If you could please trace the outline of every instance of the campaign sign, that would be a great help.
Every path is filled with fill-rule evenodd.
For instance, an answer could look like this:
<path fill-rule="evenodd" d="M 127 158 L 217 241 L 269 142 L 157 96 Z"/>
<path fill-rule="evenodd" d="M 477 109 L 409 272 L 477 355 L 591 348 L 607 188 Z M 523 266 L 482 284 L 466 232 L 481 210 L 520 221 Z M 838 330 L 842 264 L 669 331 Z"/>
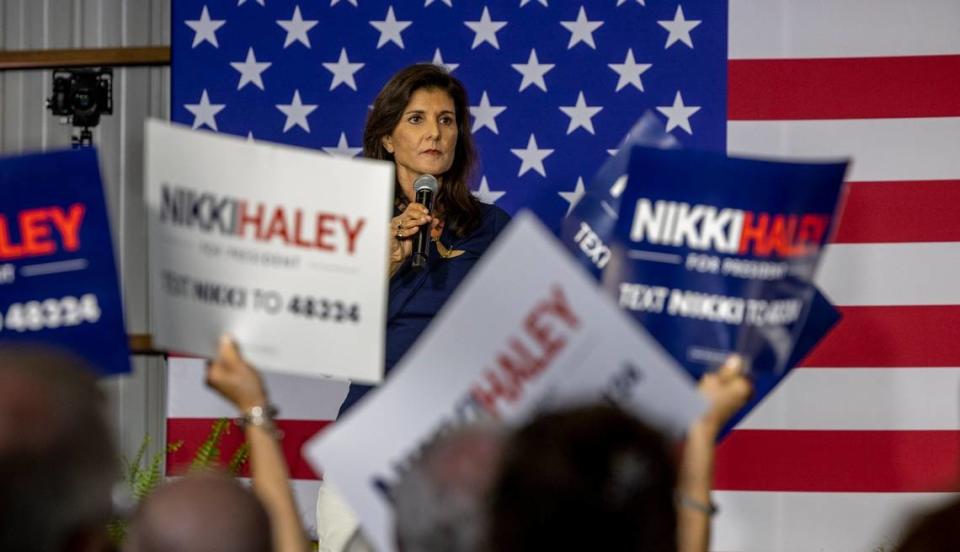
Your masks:
<path fill-rule="evenodd" d="M 619 213 L 620 197 L 629 184 L 628 175 L 631 149 L 635 144 L 666 149 L 679 148 L 679 142 L 671 135 L 665 132 L 662 122 L 649 109 L 636 122 L 613 155 L 604 163 L 591 180 L 583 195 L 562 223 L 560 234 L 561 241 L 575 258 L 596 278 L 600 280 L 603 270 L 610 261 L 611 251 L 606 245 L 613 233 Z"/>
<path fill-rule="evenodd" d="M 671 150 L 680 146 L 672 136 L 664 132 L 662 123 L 652 113 L 648 112 L 641 117 L 621 144 L 619 149 L 598 171 L 590 182 L 583 196 L 563 221 L 560 233 L 561 240 L 573 257 L 598 280 L 602 280 L 604 271 L 612 256 L 610 246 L 619 216 L 621 198 L 627 187 L 643 187 L 643 177 L 628 179 L 631 149 L 635 144 Z M 814 288 L 814 298 L 796 341 L 790 358 L 780 372 L 756 371 L 751 373 L 754 389 L 752 400 L 725 426 L 724 434 L 731 429 L 782 380 L 791 368 L 800 362 L 840 319 L 840 313 L 818 289 Z M 703 365 L 697 364 L 692 372 L 695 376 L 702 371 Z"/>
<path fill-rule="evenodd" d="M 580 268 L 533 215 L 521 212 L 502 234 L 386 382 L 329 429 L 307 444 L 307 457 L 338 490 L 357 513 L 364 531 L 379 551 L 394 549 L 391 491 L 426 445 L 453 428 L 480 420 L 496 420 L 509 424 L 521 423 L 539 409 L 563 407 L 591 400 L 615 401 L 665 431 L 678 436 L 705 407 L 691 380 L 659 345 L 612 302 Z"/>
<path fill-rule="evenodd" d="M 153 334 L 158 347 L 204 356 L 213 356 L 219 334 L 232 333 L 248 360 L 264 369 L 342 377 L 368 382 L 380 382 L 383 371 L 388 232 L 394 181 L 392 164 L 377 161 L 341 159 L 311 150 L 248 141 L 149 120 L 146 130 L 146 198 L 149 214 Z"/>
<path fill-rule="evenodd" d="M 847 163 L 789 163 L 731 158 L 711 152 L 673 151 L 634 147 L 631 152 L 629 179 L 642 179 L 642 185 L 625 187 L 611 247 L 611 262 L 604 274 L 604 286 L 617 297 L 618 305 L 629 311 L 695 376 L 720 363 L 731 352 L 739 352 L 750 358 L 754 371 L 780 373 L 787 369 L 817 291 L 812 282 L 821 251 L 831 233 Z"/>
<path fill-rule="evenodd" d="M 0 342 L 35 342 L 60 347 L 85 359 L 102 375 L 130 372 L 129 352 L 110 230 L 96 152 L 89 148 L 4 158 L 0 158 L 0 266 Z"/>

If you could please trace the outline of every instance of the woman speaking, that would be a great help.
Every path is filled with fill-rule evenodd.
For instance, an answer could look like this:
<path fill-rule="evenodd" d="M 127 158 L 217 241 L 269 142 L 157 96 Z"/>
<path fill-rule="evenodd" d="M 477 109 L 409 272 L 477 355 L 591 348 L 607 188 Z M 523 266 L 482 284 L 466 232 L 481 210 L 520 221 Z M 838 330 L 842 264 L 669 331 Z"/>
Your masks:
<path fill-rule="evenodd" d="M 508 221 L 510 216 L 496 206 L 482 203 L 470 193 L 468 179 L 476 164 L 476 154 L 470 130 L 467 94 L 463 84 L 440 67 L 432 64 L 416 64 L 400 70 L 382 89 L 375 100 L 365 126 L 363 141 L 364 157 L 394 161 L 396 172 L 394 213 L 390 230 L 390 276 L 386 339 L 385 372 L 389 372 L 416 340 Z M 415 200 L 414 181 L 422 174 L 436 176 L 439 186 L 432 212 Z M 411 262 L 414 239 L 422 227 L 429 225 L 431 237 L 425 267 L 418 269 Z M 340 412 L 350 407 L 369 390 L 369 386 L 353 384 Z"/>
<path fill-rule="evenodd" d="M 475 166 L 476 154 L 470 130 L 467 93 L 463 84 L 440 67 L 430 64 L 416 64 L 395 74 L 377 95 L 366 123 L 363 139 L 364 157 L 392 161 L 396 169 L 394 212 L 390 229 L 390 259 L 385 362 L 385 374 L 389 372 L 418 338 L 477 261 L 509 221 L 509 216 L 496 206 L 480 203 L 468 189 L 468 179 Z M 357 520 L 338 496 L 328 488 L 320 487 L 317 508 L 317 529 L 321 552 L 340 551 L 357 530 Z M 437 178 L 438 187 L 432 211 L 415 201 L 414 181 L 424 174 Z M 415 268 L 412 261 L 415 237 L 424 226 L 430 229 L 425 266 Z M 340 411 L 342 415 L 372 387 L 353 383 Z"/>

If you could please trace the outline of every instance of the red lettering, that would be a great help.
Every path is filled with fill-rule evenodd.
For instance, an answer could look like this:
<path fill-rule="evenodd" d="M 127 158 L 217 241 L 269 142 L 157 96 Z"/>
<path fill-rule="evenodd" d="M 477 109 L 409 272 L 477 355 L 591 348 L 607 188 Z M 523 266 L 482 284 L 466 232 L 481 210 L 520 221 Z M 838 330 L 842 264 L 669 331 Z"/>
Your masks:
<path fill-rule="evenodd" d="M 485 377 L 490 386 L 489 391 L 479 384 L 475 384 L 471 389 L 471 395 L 489 414 L 495 418 L 499 418 L 498 403 L 501 397 L 508 398 L 508 400 L 515 400 L 519 390 L 508 388 L 492 370 L 485 371 Z"/>
<path fill-rule="evenodd" d="M 360 218 L 358 219 L 355 226 L 351 227 L 349 221 L 346 217 L 342 217 L 341 220 L 342 224 L 347 240 L 347 253 L 352 255 L 355 251 L 356 244 L 356 240 L 365 224 L 365 218 Z"/>
<path fill-rule="evenodd" d="M 333 245 L 326 242 L 326 237 L 334 233 L 334 230 L 328 227 L 328 223 L 335 220 L 338 216 L 327 213 L 321 213 L 317 215 L 316 238 L 315 246 L 319 249 L 327 251 L 332 251 L 335 249 Z"/>
<path fill-rule="evenodd" d="M 757 224 L 753 226 L 754 213 L 747 211 L 744 214 L 739 251 L 740 255 L 747 255 L 750 251 L 752 241 L 754 252 L 759 255 L 769 255 L 769 248 L 765 242 L 768 226 L 769 228 L 769 215 L 765 213 L 760 213 L 758 219 Z"/>
<path fill-rule="evenodd" d="M 45 223 L 48 216 L 48 209 L 44 208 L 22 210 L 19 215 L 20 230 L 23 254 L 30 256 L 46 255 L 56 251 L 56 246 L 50 238 L 50 227 Z"/>
<path fill-rule="evenodd" d="M 285 242 L 289 243 L 289 239 L 284 209 L 281 207 L 277 207 L 274 211 L 267 229 L 264 236 L 258 238 L 266 242 L 276 236 L 280 236 L 283 240 Z"/>
<path fill-rule="evenodd" d="M 254 236 L 258 239 L 262 239 L 260 230 L 262 226 L 262 222 L 264 214 L 264 204 L 258 204 L 254 215 L 249 215 L 246 210 L 247 205 L 245 201 L 241 200 L 237 202 L 237 207 L 239 214 L 239 218 L 236 229 L 236 234 L 241 237 L 245 237 L 245 229 L 248 224 L 252 224 L 254 229 Z"/>
<path fill-rule="evenodd" d="M 75 203 L 69 207 L 65 217 L 62 210 L 57 207 L 51 209 L 50 214 L 54 225 L 60 233 L 64 249 L 68 251 L 75 251 L 80 248 L 80 229 L 85 213 L 85 205 L 81 203 Z"/>
<path fill-rule="evenodd" d="M 0 215 L 0 256 L 7 259 L 12 258 L 16 258 L 22 256 L 22 248 L 18 245 L 12 243 L 10 238 L 9 227 L 6 218 L 2 215 Z"/>
<path fill-rule="evenodd" d="M 497 364 L 504 372 L 511 377 L 511 383 L 517 387 L 521 387 L 525 381 L 533 377 L 539 373 L 542 364 L 533 355 L 524 343 L 513 336 L 510 340 L 510 350 L 515 354 L 514 358 L 504 352 L 497 356 Z"/>
<path fill-rule="evenodd" d="M 739 248 L 739 254 L 744 255 L 753 254 L 759 256 L 768 256 L 775 254 L 783 258 L 806 255 L 818 249 L 824 237 L 831 217 L 822 215 L 796 215 L 778 214 L 772 216 L 766 213 L 754 213 L 747 211 L 744 215 Z"/>
<path fill-rule="evenodd" d="M 525 339 L 521 336 L 513 336 L 508 339 L 507 350 L 497 355 L 496 368 L 484 371 L 484 378 L 488 386 L 477 384 L 472 387 L 471 394 L 475 401 L 494 416 L 498 416 L 497 408 L 500 400 L 513 404 L 522 398 L 525 384 L 539 375 L 548 368 L 552 359 L 566 346 L 568 341 L 565 336 L 556 334 L 557 326 L 548 323 L 549 315 L 559 320 L 570 328 L 576 328 L 580 323 L 579 319 L 571 308 L 561 287 L 554 286 L 549 297 L 537 304 L 529 313 L 523 323 L 524 334 L 531 339 Z M 539 356 L 534 354 L 529 345 L 531 341 L 539 347 Z"/>
<path fill-rule="evenodd" d="M 80 248 L 80 230 L 85 211 L 85 204 L 75 203 L 65 210 L 56 206 L 27 209 L 18 213 L 17 221 L 20 243 L 14 243 L 9 220 L 0 214 L 0 260 L 28 256 L 41 256 L 55 253 L 59 246 L 54 238 L 55 232 L 60 235 L 62 244 L 65 250 L 74 251 Z"/>
<path fill-rule="evenodd" d="M 575 328 L 579 326 L 579 319 L 571 308 L 567 300 L 562 287 L 556 285 L 553 286 L 551 295 L 549 301 L 546 305 L 550 311 L 566 322 L 570 328 Z"/>
<path fill-rule="evenodd" d="M 302 247 L 309 247 L 313 244 L 301 238 L 302 230 L 302 223 L 303 215 L 301 210 L 298 209 L 294 211 L 294 245 Z"/>
<path fill-rule="evenodd" d="M 525 321 L 525 329 L 534 339 L 543 350 L 546 356 L 551 357 L 560 349 L 565 345 L 565 341 L 557 336 L 551 335 L 551 328 L 549 324 L 545 324 L 543 314 L 546 314 L 542 307 L 529 314 Z"/>
<path fill-rule="evenodd" d="M 345 252 L 350 255 L 355 254 L 359 237 L 365 226 L 366 220 L 360 217 L 354 221 L 343 215 L 328 213 L 316 213 L 314 236 L 309 236 L 310 230 L 302 210 L 297 209 L 292 212 L 292 216 L 289 221 L 284 207 L 275 207 L 269 213 L 269 222 L 266 218 L 267 214 L 264 204 L 256 204 L 256 212 L 250 212 L 246 201 L 240 200 L 236 204 L 237 213 L 234 233 L 241 237 L 246 237 L 248 225 L 253 227 L 255 239 L 265 241 L 278 237 L 289 245 L 307 248 L 314 248 L 324 251 L 332 252 L 337 251 L 339 231 L 343 231 Z"/>
<path fill-rule="evenodd" d="M 768 255 L 774 251 L 781 257 L 789 257 L 790 242 L 787 235 L 786 220 L 784 215 L 775 215 L 769 231 L 766 250 Z"/>

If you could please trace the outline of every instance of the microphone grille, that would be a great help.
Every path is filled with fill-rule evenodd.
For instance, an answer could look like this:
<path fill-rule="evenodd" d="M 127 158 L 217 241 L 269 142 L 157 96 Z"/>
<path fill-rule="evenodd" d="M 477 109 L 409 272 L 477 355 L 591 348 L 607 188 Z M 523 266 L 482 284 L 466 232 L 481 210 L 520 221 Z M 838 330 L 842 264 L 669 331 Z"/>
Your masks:
<path fill-rule="evenodd" d="M 433 175 L 425 174 L 416 178 L 414 182 L 413 187 L 415 192 L 426 189 L 436 194 L 438 190 L 438 181 Z"/>

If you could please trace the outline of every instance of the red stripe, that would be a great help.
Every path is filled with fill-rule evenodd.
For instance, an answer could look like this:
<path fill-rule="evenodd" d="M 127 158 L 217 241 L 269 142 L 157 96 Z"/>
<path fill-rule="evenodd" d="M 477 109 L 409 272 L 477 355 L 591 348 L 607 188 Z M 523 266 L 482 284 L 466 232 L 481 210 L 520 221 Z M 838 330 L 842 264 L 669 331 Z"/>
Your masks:
<path fill-rule="evenodd" d="M 960 463 L 960 431 L 812 431 L 790 430 L 738 430 L 731 433 L 718 447 L 715 483 L 716 490 L 807 492 L 923 492 L 956 490 L 957 468 Z"/>
<path fill-rule="evenodd" d="M 931 181 L 861 182 L 850 183 L 843 212 L 834 241 L 838 243 L 928 242 L 960 241 L 960 218 L 956 209 L 960 202 L 960 180 L 939 180 Z"/>
<path fill-rule="evenodd" d="M 942 306 L 854 306 L 838 307 L 844 317 L 837 325 L 803 362 L 804 367 L 958 367 L 960 363 L 960 305 Z"/>
<path fill-rule="evenodd" d="M 729 60 L 728 65 L 728 120 L 786 120 L 960 116 L 960 55 L 864 58 L 748 60 Z"/>
<path fill-rule="evenodd" d="M 184 442 L 183 447 L 167 456 L 167 475 L 175 475 L 183 473 L 190 465 L 199 447 L 208 437 L 216 418 L 167 418 L 167 443 Z M 328 421 L 299 420 L 277 420 L 277 426 L 284 434 L 281 444 L 292 479 L 316 480 L 320 478 L 301 455 L 301 450 L 305 442 L 332 422 Z M 221 463 L 226 464 L 243 441 L 243 431 L 231 421 L 228 431 L 223 434 L 219 447 Z M 249 476 L 249 462 L 240 475 Z"/>

